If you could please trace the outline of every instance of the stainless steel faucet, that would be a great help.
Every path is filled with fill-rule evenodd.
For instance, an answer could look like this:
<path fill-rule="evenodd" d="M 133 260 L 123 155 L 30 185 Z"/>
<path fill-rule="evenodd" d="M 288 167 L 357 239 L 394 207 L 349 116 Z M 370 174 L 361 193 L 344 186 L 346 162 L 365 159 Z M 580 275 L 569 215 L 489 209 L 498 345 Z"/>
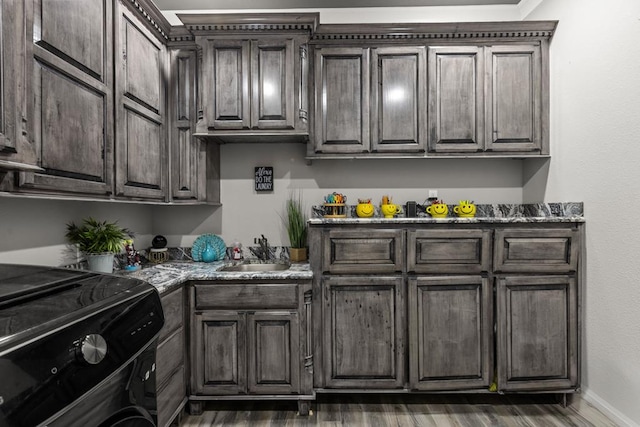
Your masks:
<path fill-rule="evenodd" d="M 260 254 L 259 252 L 260 258 L 264 261 L 268 261 L 270 258 L 269 247 L 267 238 L 262 234 L 260 238 L 254 238 L 254 243 L 259 244 L 260 246 Z"/>

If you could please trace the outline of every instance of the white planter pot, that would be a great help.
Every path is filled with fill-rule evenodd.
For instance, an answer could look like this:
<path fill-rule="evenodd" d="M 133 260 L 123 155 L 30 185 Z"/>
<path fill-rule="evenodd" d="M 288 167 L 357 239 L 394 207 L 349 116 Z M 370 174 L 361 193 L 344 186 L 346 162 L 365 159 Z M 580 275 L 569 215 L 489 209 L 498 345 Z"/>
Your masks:
<path fill-rule="evenodd" d="M 101 254 L 85 254 L 89 266 L 89 270 L 97 272 L 108 273 L 113 273 L 113 269 L 114 253 L 103 253 Z"/>

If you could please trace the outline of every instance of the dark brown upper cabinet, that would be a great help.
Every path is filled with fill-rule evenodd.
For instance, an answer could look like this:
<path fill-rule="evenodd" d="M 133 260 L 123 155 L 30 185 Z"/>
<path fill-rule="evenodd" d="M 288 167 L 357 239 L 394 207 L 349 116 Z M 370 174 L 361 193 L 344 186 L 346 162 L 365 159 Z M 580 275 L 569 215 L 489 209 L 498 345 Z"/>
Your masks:
<path fill-rule="evenodd" d="M 310 34 L 317 24 L 318 14 L 260 14 L 200 15 L 178 15 L 186 27 L 194 36 L 201 55 L 199 117 L 195 135 L 204 139 L 212 139 L 218 142 L 252 142 L 273 141 L 277 142 L 298 141 L 306 142 L 308 138 L 308 63 L 307 42 Z"/>
<path fill-rule="evenodd" d="M 322 25 L 311 38 L 310 44 L 314 52 L 313 94 L 315 122 L 306 158 L 411 157 L 492 157 L 545 157 L 549 155 L 549 100 L 548 49 L 557 21 L 528 21 L 523 22 L 412 24 L 401 26 L 386 24 L 357 25 L 353 24 Z"/>

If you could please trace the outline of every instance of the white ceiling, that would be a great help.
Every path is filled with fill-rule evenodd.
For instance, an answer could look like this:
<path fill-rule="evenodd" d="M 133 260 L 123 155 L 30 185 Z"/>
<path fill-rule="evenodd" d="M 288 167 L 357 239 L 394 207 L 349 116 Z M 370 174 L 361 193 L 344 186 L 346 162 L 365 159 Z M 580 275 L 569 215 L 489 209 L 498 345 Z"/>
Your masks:
<path fill-rule="evenodd" d="M 359 7 L 400 7 L 423 6 L 453 6 L 476 5 L 509 5 L 518 4 L 521 0 L 153 0 L 160 10 L 203 10 L 226 9 L 277 9 L 322 8 Z"/>

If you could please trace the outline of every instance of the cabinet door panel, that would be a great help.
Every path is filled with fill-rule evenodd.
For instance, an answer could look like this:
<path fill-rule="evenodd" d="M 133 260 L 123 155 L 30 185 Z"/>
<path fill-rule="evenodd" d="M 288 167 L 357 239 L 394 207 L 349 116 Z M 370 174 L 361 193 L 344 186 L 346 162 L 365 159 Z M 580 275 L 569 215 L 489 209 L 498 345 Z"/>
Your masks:
<path fill-rule="evenodd" d="M 267 394 L 290 394 L 299 392 L 299 325 L 297 313 L 258 313 L 248 315 L 248 389 L 250 393 Z"/>
<path fill-rule="evenodd" d="M 365 48 L 322 48 L 316 50 L 315 56 L 316 114 L 315 128 L 316 132 L 316 151 L 331 153 L 356 153 L 369 151 L 370 147 L 369 124 L 369 50 Z"/>
<path fill-rule="evenodd" d="M 295 125 L 294 110 L 294 39 L 287 40 L 269 40 L 253 41 L 251 46 L 252 56 L 252 81 L 253 85 L 252 98 L 252 128 L 263 129 L 293 129 Z"/>
<path fill-rule="evenodd" d="M 121 76 L 126 80 L 123 82 L 125 95 L 157 114 L 161 113 L 163 99 L 162 90 L 163 80 L 161 75 L 162 71 L 164 50 L 159 42 L 150 37 L 139 23 L 133 22 L 125 15 L 122 21 L 122 40 L 125 58 L 124 64 L 125 70 Z"/>
<path fill-rule="evenodd" d="M 497 279 L 497 332 L 498 336 L 497 349 L 498 383 L 499 389 L 504 391 L 570 389 L 578 384 L 578 335 L 577 284 L 574 278 L 567 276 L 508 276 Z"/>
<path fill-rule="evenodd" d="M 405 321 L 403 281 L 401 277 L 325 277 L 323 283 L 324 355 L 326 379 L 326 386 L 330 388 L 357 388 L 361 387 L 384 388 L 402 388 L 404 381 L 404 339 Z"/>
<path fill-rule="evenodd" d="M 22 174 L 19 183 L 22 191 L 46 191 L 100 195 L 112 194 L 113 188 L 113 129 L 112 16 L 113 6 L 103 1 L 68 1 L 54 2 L 37 0 L 34 4 L 33 32 L 29 34 L 32 38 L 34 90 L 33 145 L 37 158 L 37 165 L 45 168 L 44 172 Z M 85 15 L 96 19 L 89 21 Z"/>
<path fill-rule="evenodd" d="M 430 150 L 440 152 L 480 151 L 484 149 L 483 102 L 483 90 L 482 77 L 483 59 L 479 47 L 471 46 L 467 47 L 431 47 L 428 54 L 429 76 L 429 92 L 430 102 L 429 106 Z"/>
<path fill-rule="evenodd" d="M 30 98 L 31 80 L 30 65 L 32 58 L 27 57 L 32 34 L 25 27 L 29 27 L 27 5 L 22 1 L 2 1 L 0 5 L 0 160 L 19 161 L 33 164 L 36 160 L 28 141 L 25 137 L 27 124 L 28 98 Z M 1 157 L 6 153 L 9 157 Z"/>
<path fill-rule="evenodd" d="M 477 276 L 452 276 L 448 277 L 421 277 L 409 279 L 410 381 L 411 388 L 422 390 L 444 390 L 488 387 L 491 381 L 493 364 L 492 353 L 492 291 L 488 279 Z"/>
<path fill-rule="evenodd" d="M 104 18 L 107 10 L 112 7 L 111 3 L 104 0 L 38 0 L 34 11 L 36 24 L 34 28 L 34 43 L 38 46 L 51 52 L 100 81 L 104 81 L 107 70 L 105 67 L 104 44 L 109 42 L 105 37 L 106 30 Z"/>
<path fill-rule="evenodd" d="M 493 46 L 487 48 L 486 60 L 489 73 L 486 92 L 487 96 L 486 111 L 488 115 L 487 140 L 487 149 L 495 151 L 535 151 L 541 149 L 540 108 L 541 102 L 540 98 L 541 88 L 540 48 L 536 46 Z"/>
<path fill-rule="evenodd" d="M 135 110 L 125 107 L 124 134 L 119 142 L 118 165 L 117 172 L 118 176 L 117 181 L 118 195 L 125 196 L 163 198 L 164 194 L 163 189 L 164 185 L 163 148 L 162 124 L 158 122 L 156 118 L 151 118 L 141 114 Z"/>
<path fill-rule="evenodd" d="M 250 110 L 250 41 L 222 40 L 208 40 L 205 48 L 203 69 L 205 73 L 204 83 L 205 102 L 204 107 L 208 125 L 210 130 L 221 129 L 249 129 L 251 117 Z"/>
<path fill-rule="evenodd" d="M 170 117 L 170 135 L 171 195 L 174 200 L 194 200 L 198 198 L 199 191 L 198 182 L 199 168 L 198 155 L 200 148 L 200 141 L 192 136 L 196 123 L 196 104 L 195 97 L 197 60 L 195 51 L 180 50 L 171 52 L 171 63 L 169 105 Z"/>
<path fill-rule="evenodd" d="M 425 52 L 423 47 L 402 47 L 398 48 L 378 48 L 372 50 L 372 131 L 373 151 L 424 151 L 427 134 L 426 105 L 426 87 L 427 77 Z"/>
<path fill-rule="evenodd" d="M 192 392 L 203 394 L 246 394 L 246 315 L 242 313 L 212 311 L 204 313 L 196 313 L 192 339 Z"/>
<path fill-rule="evenodd" d="M 118 3 L 119 9 L 118 29 L 116 78 L 118 83 L 117 100 L 118 105 L 116 119 L 116 193 L 117 197 L 163 200 L 167 198 L 165 105 L 165 47 L 122 3 Z"/>

